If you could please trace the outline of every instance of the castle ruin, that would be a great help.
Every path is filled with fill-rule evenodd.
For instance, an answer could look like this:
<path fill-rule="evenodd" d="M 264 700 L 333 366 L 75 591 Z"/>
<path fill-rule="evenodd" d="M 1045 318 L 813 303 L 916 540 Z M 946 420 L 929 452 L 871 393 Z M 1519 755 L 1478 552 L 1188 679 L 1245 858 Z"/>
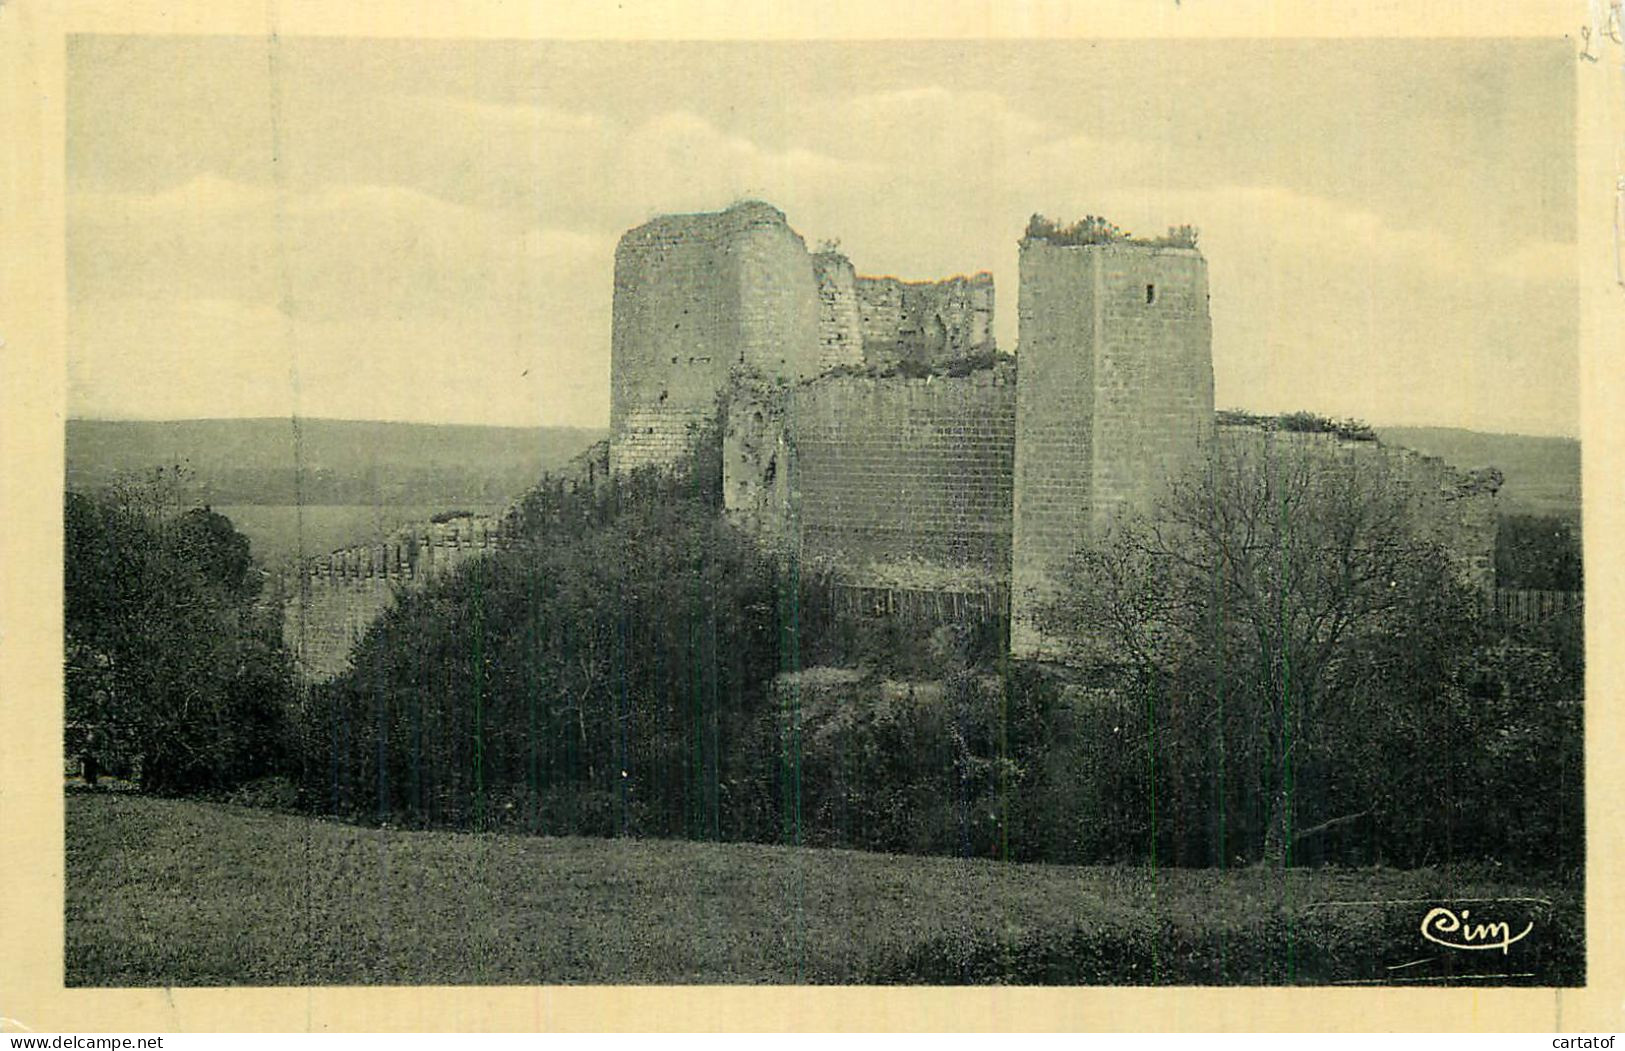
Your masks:
<path fill-rule="evenodd" d="M 993 278 L 987 273 L 926 283 L 857 275 L 850 262 L 832 250 L 809 255 L 779 210 L 752 201 L 715 214 L 659 218 L 624 235 L 617 253 L 610 465 L 617 470 L 676 459 L 698 424 L 720 411 L 724 424 L 723 488 L 727 510 L 851 587 L 924 594 L 955 593 L 1011 614 L 1015 655 L 1036 656 L 1044 650 L 1032 619 L 1063 562 L 1120 508 L 1147 506 L 1164 478 L 1193 458 L 1214 420 L 1206 264 L 1195 248 L 1130 244 L 1070 245 L 1029 237 L 1021 249 L 1020 369 L 993 354 Z M 777 311 L 781 322 L 765 337 L 764 314 Z M 696 255 L 705 259 L 704 280 L 694 283 Z"/>
<path fill-rule="evenodd" d="M 1068 559 L 1124 511 L 1149 511 L 1167 479 L 1193 464 L 1216 434 L 1207 263 L 1188 236 L 1141 242 L 1120 236 L 1081 239 L 1030 232 L 1020 243 L 1019 359 L 999 357 L 993 339 L 994 286 L 990 273 L 923 282 L 863 276 L 833 247 L 810 253 L 778 208 L 747 201 L 718 213 L 660 217 L 625 234 L 617 251 L 610 463 L 613 471 L 674 462 L 708 423 L 722 424 L 724 507 L 739 521 L 850 589 L 886 593 L 888 609 L 913 597 L 954 596 L 953 608 L 987 609 L 1010 617 L 1012 655 L 1036 659 L 1065 652 L 1061 640 L 1046 639 L 1035 624 Z M 1493 583 L 1495 473 L 1464 474 L 1435 458 L 1330 433 L 1279 435 L 1308 445 L 1327 460 L 1377 456 L 1413 497 L 1420 521 L 1457 554 L 1463 572 L 1487 587 Z M 1277 440 L 1273 432 L 1233 425 L 1223 428 L 1228 440 Z"/>
<path fill-rule="evenodd" d="M 833 245 L 811 250 L 777 207 L 751 200 L 714 213 L 660 216 L 624 234 L 615 254 L 611 363 L 611 437 L 603 470 L 623 472 L 675 464 L 701 435 L 721 430 L 724 509 L 766 542 L 887 611 L 913 606 L 1009 618 L 1012 655 L 1041 659 L 1065 654 L 1064 641 L 1046 638 L 1036 624 L 1067 560 L 1124 510 L 1149 510 L 1169 477 L 1196 461 L 1209 439 L 1304 442 L 1327 460 L 1373 457 L 1411 493 L 1422 526 L 1454 553 L 1463 575 L 1492 589 L 1496 472 L 1460 472 L 1435 457 L 1330 433 L 1279 433 L 1215 419 L 1207 263 L 1190 238 L 1060 237 L 1054 227 L 1031 228 L 1020 244 L 1018 358 L 999 354 L 993 337 L 994 283 L 988 272 L 924 282 L 864 276 Z M 305 570 L 298 625 L 288 619 L 295 652 L 322 656 L 309 669 L 335 675 L 339 646 L 311 642 L 329 620 L 354 634 L 353 616 L 326 613 L 372 607 L 381 599 L 329 603 L 311 580 L 341 580 L 372 594 L 367 581 L 418 580 L 407 570 L 352 577 L 317 568 Z"/>

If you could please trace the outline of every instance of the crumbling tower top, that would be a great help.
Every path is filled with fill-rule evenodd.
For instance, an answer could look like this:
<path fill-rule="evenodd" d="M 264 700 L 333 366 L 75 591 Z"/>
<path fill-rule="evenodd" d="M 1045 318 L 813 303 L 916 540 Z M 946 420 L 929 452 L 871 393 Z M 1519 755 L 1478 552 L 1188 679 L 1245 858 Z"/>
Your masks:
<path fill-rule="evenodd" d="M 1065 227 L 1035 215 L 1021 243 L 1013 544 L 1012 647 L 1019 656 L 1036 656 L 1052 644 L 1037 631 L 1036 612 L 1051 596 L 1065 562 L 1122 511 L 1148 509 L 1168 479 L 1195 459 L 1214 422 L 1214 388 L 1206 261 L 1195 247 L 1195 231 L 1187 227 L 1172 229 L 1167 238 L 1135 239 L 1095 216 Z"/>
<path fill-rule="evenodd" d="M 617 248 L 612 332 L 611 467 L 617 471 L 674 461 L 715 411 L 717 397 L 734 369 L 743 367 L 780 380 L 807 379 L 820 373 L 820 291 L 810 253 L 779 209 L 760 201 L 742 201 L 720 212 L 660 216 L 624 234 Z"/>

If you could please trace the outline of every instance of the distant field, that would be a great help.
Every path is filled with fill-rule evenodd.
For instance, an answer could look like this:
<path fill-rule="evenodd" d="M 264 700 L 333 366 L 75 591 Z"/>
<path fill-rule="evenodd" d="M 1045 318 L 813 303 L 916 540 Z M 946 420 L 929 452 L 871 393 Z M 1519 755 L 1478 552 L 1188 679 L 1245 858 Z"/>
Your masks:
<path fill-rule="evenodd" d="M 1578 520 L 1581 503 L 1581 444 L 1574 439 L 1487 433 L 1440 427 L 1387 427 L 1377 429 L 1382 441 L 1415 449 L 1466 469 L 1493 466 L 1503 472 L 1504 480 L 1499 502 L 1504 513 L 1557 515 Z"/>
<path fill-rule="evenodd" d="M 66 981 L 69 986 L 299 984 L 796 983 L 1307 984 L 1476 980 L 1473 984 L 1578 984 L 1584 981 L 1582 912 L 1577 889 L 1500 875 L 1492 881 L 1455 870 L 1164 870 L 1127 866 L 1080 868 L 754 845 L 381 831 L 221 805 L 148 799 L 130 794 L 74 792 L 66 800 Z M 1418 937 L 1418 922 L 1432 902 L 1493 897 L 1550 899 L 1551 905 L 1502 906 L 1538 922 L 1507 954 L 1442 950 Z M 1487 920 L 1497 905 L 1472 905 Z"/>
<path fill-rule="evenodd" d="M 446 506 L 510 501 L 535 483 L 545 471 L 561 469 L 606 433 L 600 429 L 551 427 L 522 428 L 314 419 L 231 419 L 162 421 L 110 421 L 69 419 L 66 426 L 66 481 L 69 488 L 90 489 L 161 466 L 182 465 L 188 469 L 197 500 L 217 505 L 362 504 L 411 506 L 445 502 Z"/>
<path fill-rule="evenodd" d="M 591 428 L 511 428 L 312 419 L 290 420 L 74 421 L 66 424 L 66 469 L 69 488 L 92 488 L 163 465 L 184 463 L 192 473 L 199 500 L 218 505 L 337 505 L 455 506 L 503 503 L 525 491 L 546 471 L 559 469 L 608 432 Z M 1580 445 L 1572 439 L 1489 433 L 1442 427 L 1379 427 L 1382 440 L 1441 457 L 1462 468 L 1497 466 L 1505 476 L 1501 505 L 1506 512 L 1559 514 L 1577 518 L 1580 500 Z"/>
<path fill-rule="evenodd" d="M 268 568 L 277 568 L 298 557 L 322 554 L 344 547 L 382 540 L 404 525 L 428 520 L 433 514 L 453 508 L 486 515 L 502 510 L 502 505 L 474 504 L 401 506 L 356 504 L 348 505 L 217 505 L 213 509 L 231 519 L 236 528 L 249 538 L 255 559 Z"/>

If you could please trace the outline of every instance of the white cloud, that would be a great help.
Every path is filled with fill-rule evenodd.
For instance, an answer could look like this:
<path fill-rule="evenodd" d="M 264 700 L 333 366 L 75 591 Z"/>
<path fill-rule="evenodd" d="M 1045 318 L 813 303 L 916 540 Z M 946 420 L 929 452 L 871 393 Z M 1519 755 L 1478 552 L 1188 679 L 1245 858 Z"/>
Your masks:
<path fill-rule="evenodd" d="M 69 323 L 68 404 L 72 415 L 104 416 L 193 417 L 224 415 L 284 415 L 294 408 L 295 359 L 291 356 L 288 319 L 273 308 L 220 299 L 157 300 L 128 296 L 75 304 Z"/>
<path fill-rule="evenodd" d="M 204 172 L 181 184 L 153 193 L 121 193 L 105 191 L 81 190 L 70 192 L 66 201 L 70 217 L 93 222 L 115 218 L 140 219 L 161 219 L 183 214 L 218 214 L 271 207 L 275 198 L 275 188 L 230 179 L 211 172 Z"/>
<path fill-rule="evenodd" d="M 853 143 L 867 155 L 878 155 L 906 162 L 919 162 L 922 147 L 931 155 L 949 152 L 973 156 L 987 145 L 1020 152 L 1055 135 L 1057 130 L 1048 122 L 1012 107 L 1003 95 L 986 89 L 952 88 L 931 84 L 907 88 L 858 94 L 833 106 L 803 109 L 806 125 L 817 133 Z"/>
<path fill-rule="evenodd" d="M 677 110 L 663 113 L 628 130 L 616 143 L 605 179 L 611 179 L 621 200 L 645 214 L 717 207 L 741 196 L 760 196 L 790 208 L 789 202 L 817 195 L 872 173 L 873 165 L 864 160 L 845 160 L 799 145 L 780 149 L 768 148 L 749 138 L 727 132 L 692 112 Z"/>
<path fill-rule="evenodd" d="M 1210 268 L 1216 375 L 1220 402 L 1267 410 L 1303 409 L 1391 421 L 1455 421 L 1464 426 L 1556 432 L 1572 428 L 1579 385 L 1571 290 L 1560 264 L 1568 252 L 1552 245 L 1506 246 L 1510 266 L 1491 265 L 1480 252 L 1433 229 L 1396 227 L 1369 210 L 1279 188 L 1222 187 L 1211 190 L 1158 194 L 1154 206 L 1169 211 L 1171 221 L 1197 221 Z M 1107 193 L 1108 215 L 1126 214 L 1152 229 L 1146 204 Z"/>
<path fill-rule="evenodd" d="M 405 95 L 403 101 L 457 120 L 469 121 L 504 129 L 511 133 L 552 133 L 576 134 L 595 132 L 604 126 L 603 120 L 598 114 L 562 109 L 534 102 L 509 103 L 467 99 L 453 99 L 424 95 Z"/>

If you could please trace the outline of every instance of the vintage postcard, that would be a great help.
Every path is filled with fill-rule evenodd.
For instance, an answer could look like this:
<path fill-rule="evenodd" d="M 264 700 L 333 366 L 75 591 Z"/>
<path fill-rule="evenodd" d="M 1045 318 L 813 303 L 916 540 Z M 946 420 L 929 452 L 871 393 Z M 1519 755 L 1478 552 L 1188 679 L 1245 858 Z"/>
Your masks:
<path fill-rule="evenodd" d="M 6 913 L 27 957 L 4 962 L 6 1024 L 35 1029 L 534 1028 L 675 1027 L 1618 1028 L 1618 761 L 1617 538 L 1620 107 L 1625 53 L 1618 6 L 1507 10 L 1470 27 L 1215 16 L 1183 4 L 961 11 L 932 25 L 902 6 L 816 24 L 749 16 L 369 9 L 111 13 L 14 1 L 0 8 L 13 63 L 18 203 L 41 244 L 9 267 L 7 525 L 38 540 L 6 552 Z"/>

